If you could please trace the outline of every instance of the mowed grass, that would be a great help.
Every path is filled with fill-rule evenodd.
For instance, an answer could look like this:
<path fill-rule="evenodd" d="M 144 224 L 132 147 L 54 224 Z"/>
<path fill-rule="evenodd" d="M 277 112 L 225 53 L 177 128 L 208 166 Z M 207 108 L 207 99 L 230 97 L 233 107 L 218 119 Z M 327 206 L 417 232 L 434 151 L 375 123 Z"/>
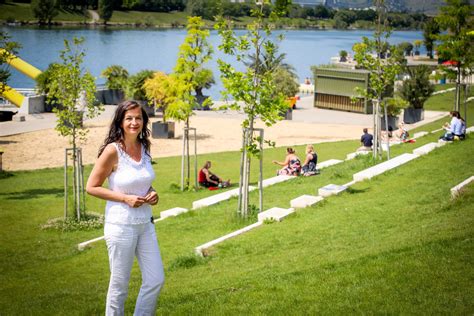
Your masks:
<path fill-rule="evenodd" d="M 5 21 L 38 21 L 33 15 L 33 13 L 29 3 L 5 2 L 7 3 L 0 4 L 0 20 Z M 74 11 L 59 10 L 58 14 L 53 20 L 53 22 L 58 21 L 86 22 L 90 20 L 90 16 L 85 16 L 80 10 Z"/>
<path fill-rule="evenodd" d="M 328 198 L 316 206 L 299 211 L 280 223 L 271 223 L 210 249 L 211 256 L 202 260 L 193 254 L 194 247 L 254 222 L 255 216 L 246 221 L 236 216 L 236 199 L 157 223 L 156 227 L 165 267 L 166 283 L 159 301 L 158 314 L 332 314 L 336 313 L 401 314 L 470 314 L 474 308 L 473 255 L 474 186 L 470 185 L 459 199 L 451 201 L 449 189 L 474 174 L 474 141 L 473 137 L 447 145 L 394 170 L 366 182 L 358 183 L 340 196 Z M 39 227 L 49 219 L 62 216 L 63 210 L 62 170 L 58 168 L 14 173 L 0 179 L 0 246 L 1 265 L 0 311 L 2 315 L 88 315 L 103 314 L 109 275 L 105 242 L 99 242 L 83 252 L 76 250 L 77 243 L 103 235 L 101 230 L 70 232 L 43 231 Z M 300 178 L 266 188 L 264 192 L 264 208 L 289 206 L 290 200 L 304 194 L 316 194 L 318 188 L 330 183 L 343 184 L 351 180 L 353 174 L 374 164 L 368 155 L 326 169 L 318 176 Z M 177 206 L 190 208 L 193 201 L 216 193 L 206 190 L 182 193 L 173 186 L 179 182 L 180 157 L 160 158 L 154 166 L 157 173 L 155 184 L 161 199 L 153 214 Z M 208 158 L 214 162 L 213 171 L 237 183 L 240 158 L 238 151 L 199 156 L 200 165 Z M 344 158 L 358 146 L 357 141 L 316 144 L 319 161 Z M 284 147 L 264 150 L 264 179 L 273 176 L 276 169 L 270 160 L 284 158 Z M 126 313 L 132 314 L 140 283 L 140 275 L 136 264 L 132 273 Z M 391 154 L 395 156 L 436 140 L 439 135 L 431 134 L 412 143 L 392 147 Z M 88 210 L 103 212 L 104 201 L 87 197 Z M 257 180 L 257 161 L 253 162 L 252 182 Z M 252 192 L 251 203 L 258 206 L 258 193 Z M 429 125 L 416 129 L 430 131 Z M 300 146 L 296 150 L 301 156 L 304 148 Z M 435 130 L 442 121 L 431 124 Z M 86 167 L 87 176 L 92 166 Z"/>

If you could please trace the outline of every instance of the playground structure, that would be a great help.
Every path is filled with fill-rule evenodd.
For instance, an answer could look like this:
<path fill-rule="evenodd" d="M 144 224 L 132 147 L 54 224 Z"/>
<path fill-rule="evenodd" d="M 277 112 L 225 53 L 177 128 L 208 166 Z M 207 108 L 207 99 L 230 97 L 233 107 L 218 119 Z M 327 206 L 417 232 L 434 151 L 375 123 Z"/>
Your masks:
<path fill-rule="evenodd" d="M 30 113 L 31 104 L 25 101 L 30 101 L 29 99 L 16 90 L 12 88 L 7 85 L 2 85 L 0 84 L 3 91 L 1 97 L 7 100 L 13 104 L 17 107 L 21 109 L 23 106 L 25 109 L 25 111 L 19 111 L 22 112 Z M 42 73 L 41 71 L 32 65 L 26 62 L 17 56 L 12 54 L 7 53 L 8 57 L 7 63 L 14 68 L 30 78 L 35 79 Z M 0 53 L 3 54 L 5 53 L 5 49 L 0 49 Z"/>

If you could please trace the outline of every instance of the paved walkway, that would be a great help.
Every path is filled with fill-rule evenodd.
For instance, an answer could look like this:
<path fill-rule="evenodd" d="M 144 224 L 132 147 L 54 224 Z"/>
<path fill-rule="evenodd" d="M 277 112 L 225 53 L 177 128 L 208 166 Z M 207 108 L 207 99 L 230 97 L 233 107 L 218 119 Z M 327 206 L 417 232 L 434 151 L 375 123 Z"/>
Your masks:
<path fill-rule="evenodd" d="M 293 112 L 293 122 L 313 123 L 317 124 L 340 125 L 352 125 L 359 126 L 364 125 L 370 128 L 372 125 L 372 115 L 363 114 L 332 110 L 318 109 L 313 107 L 313 96 L 307 96 L 302 98 L 297 103 L 297 107 Z M 54 128 L 56 124 L 56 116 L 52 113 L 41 113 L 39 114 L 25 115 L 25 121 L 20 122 L 14 121 L 4 122 L 0 122 L 0 137 Z M 242 112 L 227 110 L 220 111 L 195 111 L 196 115 L 200 117 L 229 118 L 245 117 Z M 425 120 L 407 126 L 410 129 L 429 123 L 448 114 L 444 112 L 430 111 L 425 111 Z M 90 120 L 91 122 L 109 121 L 113 115 L 116 106 L 105 106 L 105 110 L 100 116 Z M 216 106 L 221 105 L 223 102 L 215 102 Z"/>

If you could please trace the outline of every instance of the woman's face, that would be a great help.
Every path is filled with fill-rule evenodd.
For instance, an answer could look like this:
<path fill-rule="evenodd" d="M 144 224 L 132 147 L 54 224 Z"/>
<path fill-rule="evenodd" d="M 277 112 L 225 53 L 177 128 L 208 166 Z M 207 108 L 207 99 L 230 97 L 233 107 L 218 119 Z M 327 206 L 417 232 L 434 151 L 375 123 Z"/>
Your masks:
<path fill-rule="evenodd" d="M 126 111 L 121 125 L 125 135 L 135 137 L 139 137 L 137 136 L 141 133 L 143 126 L 143 121 L 142 112 L 140 107 L 137 107 Z"/>

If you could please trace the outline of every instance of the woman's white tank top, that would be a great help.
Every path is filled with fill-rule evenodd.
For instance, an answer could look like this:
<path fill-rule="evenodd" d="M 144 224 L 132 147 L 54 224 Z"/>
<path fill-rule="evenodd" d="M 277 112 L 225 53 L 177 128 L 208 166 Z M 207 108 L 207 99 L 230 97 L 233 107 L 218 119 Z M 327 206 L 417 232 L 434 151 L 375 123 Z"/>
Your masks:
<path fill-rule="evenodd" d="M 151 158 L 146 152 L 143 144 L 141 151 L 141 160 L 138 162 L 132 159 L 117 143 L 113 143 L 116 149 L 118 157 L 118 162 L 116 170 L 111 173 L 108 178 L 109 188 L 113 191 L 131 195 L 144 196 L 147 194 L 155 177 L 155 174 L 151 164 Z M 146 203 L 137 208 L 130 207 L 126 203 L 111 201 L 107 201 L 105 213 L 105 222 L 117 224 L 142 224 L 150 222 L 152 214 L 150 205 Z"/>

